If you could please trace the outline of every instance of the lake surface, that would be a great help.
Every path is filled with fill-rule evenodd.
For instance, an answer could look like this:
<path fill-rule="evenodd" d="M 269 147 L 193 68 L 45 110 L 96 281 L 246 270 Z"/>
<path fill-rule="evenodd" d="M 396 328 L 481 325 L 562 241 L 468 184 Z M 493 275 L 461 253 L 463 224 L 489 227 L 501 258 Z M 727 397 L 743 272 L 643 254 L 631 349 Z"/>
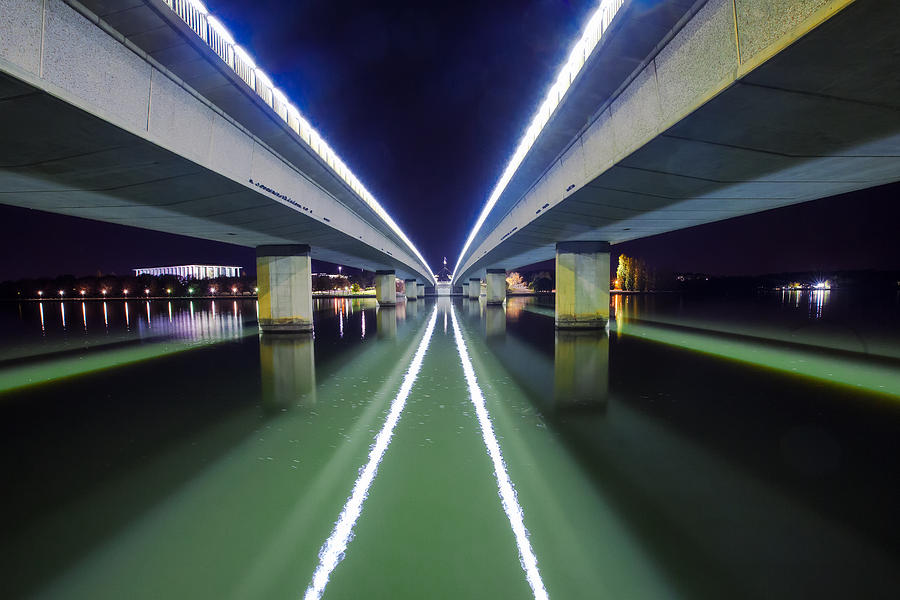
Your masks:
<path fill-rule="evenodd" d="M 0 467 L 5 478 L 0 503 L 0 572 L 5 598 L 134 599 L 315 598 L 900 598 L 900 299 L 895 295 L 856 295 L 838 290 L 740 298 L 697 298 L 675 295 L 615 296 L 609 332 L 556 332 L 550 299 L 510 298 L 504 308 L 460 298 L 419 300 L 391 309 L 376 308 L 373 300 L 315 299 L 315 336 L 258 335 L 255 300 L 32 302 L 0 304 Z"/>

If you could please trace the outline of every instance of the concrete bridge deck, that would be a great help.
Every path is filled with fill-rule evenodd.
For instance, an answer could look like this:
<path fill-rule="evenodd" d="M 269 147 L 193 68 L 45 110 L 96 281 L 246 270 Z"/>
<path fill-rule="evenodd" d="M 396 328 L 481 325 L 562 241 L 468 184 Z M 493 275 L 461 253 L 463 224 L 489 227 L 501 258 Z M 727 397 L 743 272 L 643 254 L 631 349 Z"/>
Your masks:
<path fill-rule="evenodd" d="M 579 241 L 620 242 L 900 180 L 900 61 L 900 14 L 893 3 L 868 0 L 712 0 L 693 3 L 628 0 L 607 2 L 614 15 L 560 103 L 545 115 L 543 129 L 529 131 L 531 145 L 513 172 L 501 180 L 491 197 L 495 203 L 472 233 L 455 269 L 454 283 L 485 277 L 488 269 L 512 269 L 555 257 L 556 243 Z"/>

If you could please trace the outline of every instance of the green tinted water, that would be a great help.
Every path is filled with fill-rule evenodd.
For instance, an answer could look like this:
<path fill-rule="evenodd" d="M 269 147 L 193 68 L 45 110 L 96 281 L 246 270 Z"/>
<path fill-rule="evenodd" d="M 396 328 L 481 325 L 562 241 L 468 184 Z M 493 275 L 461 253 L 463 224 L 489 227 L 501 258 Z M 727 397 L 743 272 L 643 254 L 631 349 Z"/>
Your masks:
<path fill-rule="evenodd" d="M 747 336 L 693 315 L 690 331 L 671 328 L 673 315 L 688 320 L 690 306 L 634 298 L 621 303 L 610 333 L 558 334 L 538 301 L 511 299 L 503 309 L 468 300 L 419 301 L 383 311 L 369 301 L 317 300 L 315 337 L 256 335 L 254 302 L 130 303 L 127 323 L 123 304 L 66 304 L 71 315 L 63 326 L 58 302 L 43 302 L 43 322 L 35 304 L 6 307 L 0 404 L 3 415 L 2 575 L 8 598 L 304 598 L 532 598 L 667 598 L 895 597 L 900 587 L 898 527 L 892 518 L 899 496 L 897 474 L 898 397 L 870 385 L 870 371 L 845 369 L 834 383 L 817 371 L 793 373 L 749 358 L 780 352 L 801 364 L 815 354 L 814 368 L 851 359 L 881 374 L 889 387 L 896 372 L 889 356 L 824 352 L 812 335 L 794 342 Z M 792 331 L 766 303 L 758 309 L 772 330 Z M 329 555 L 329 544 L 344 539 L 347 549 Z M 516 537 L 517 517 L 528 533 Z M 516 492 L 503 497 L 503 480 Z"/>

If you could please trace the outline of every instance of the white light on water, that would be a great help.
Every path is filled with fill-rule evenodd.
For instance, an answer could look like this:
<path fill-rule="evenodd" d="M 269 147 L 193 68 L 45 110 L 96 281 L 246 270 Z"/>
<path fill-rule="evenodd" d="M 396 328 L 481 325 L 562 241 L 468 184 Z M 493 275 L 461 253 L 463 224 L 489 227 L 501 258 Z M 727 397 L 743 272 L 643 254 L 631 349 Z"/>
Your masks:
<path fill-rule="evenodd" d="M 457 347 L 470 395 L 480 426 L 485 446 L 492 461 L 502 505 L 512 528 L 518 547 L 520 562 L 536 600 L 547 600 L 548 595 L 538 569 L 536 557 L 532 549 L 524 523 L 523 512 L 508 474 L 502 455 L 485 403 L 482 391 L 479 386 L 459 327 L 454 308 L 451 305 L 451 314 L 452 326 Z"/>
<path fill-rule="evenodd" d="M 565 64 L 561 68 L 538 110 L 534 116 L 489 197 L 461 251 L 453 272 L 457 272 L 474 238 L 501 195 L 558 106 L 581 69 L 609 26 L 613 18 L 625 0 L 603 0 L 587 22 L 578 41 L 574 45 Z"/>
<path fill-rule="evenodd" d="M 371 448 L 366 465 L 362 468 L 349 497 L 343 508 L 331 534 L 322 547 L 319 553 L 319 564 L 314 573 L 311 582 L 304 595 L 304 600 L 316 600 L 321 598 L 331 573 L 342 560 L 353 533 L 355 525 L 360 516 L 365 499 L 377 473 L 378 467 L 390 443 L 394 431 L 419 372 L 436 323 L 437 311 L 435 309 L 412 361 L 405 375 L 399 391 L 391 404 L 388 415 Z"/>

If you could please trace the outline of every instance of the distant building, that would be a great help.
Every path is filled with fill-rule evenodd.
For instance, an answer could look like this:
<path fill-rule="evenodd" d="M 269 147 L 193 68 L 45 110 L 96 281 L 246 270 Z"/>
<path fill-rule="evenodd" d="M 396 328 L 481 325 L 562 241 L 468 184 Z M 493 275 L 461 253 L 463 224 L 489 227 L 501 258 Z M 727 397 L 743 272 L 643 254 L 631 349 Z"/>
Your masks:
<path fill-rule="evenodd" d="M 172 266 L 137 268 L 133 269 L 135 276 L 146 274 L 158 276 L 163 275 L 172 275 L 184 278 L 197 279 L 209 279 L 221 277 L 240 277 L 243 268 L 238 266 L 204 265 L 181 265 L 179 266 Z"/>

